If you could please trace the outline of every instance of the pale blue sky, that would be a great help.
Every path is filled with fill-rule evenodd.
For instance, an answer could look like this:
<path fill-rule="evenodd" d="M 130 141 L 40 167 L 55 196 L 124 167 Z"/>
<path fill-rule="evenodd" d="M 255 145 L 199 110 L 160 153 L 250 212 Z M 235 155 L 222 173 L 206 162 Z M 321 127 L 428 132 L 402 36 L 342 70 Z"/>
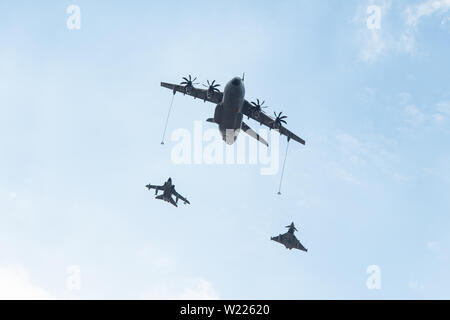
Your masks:
<path fill-rule="evenodd" d="M 280 1 L 263 4 L 259 1 L 184 1 L 168 3 L 148 1 L 48 1 L 39 5 L 34 1 L 0 2 L 0 298 L 15 295 L 60 298 L 172 298 L 189 297 L 277 299 L 332 298 L 388 299 L 393 298 L 450 298 L 448 268 L 450 261 L 450 200 L 449 196 L 450 176 L 450 1 Z M 222 84 L 246 71 L 246 95 L 249 100 L 260 98 L 288 115 L 288 127 L 307 141 L 306 147 L 291 143 L 281 198 L 276 193 L 280 176 L 261 176 L 257 165 L 175 165 L 170 161 L 173 144 L 159 145 L 171 93 L 159 86 L 159 81 L 176 82 L 189 73 L 203 81 L 215 79 Z M 167 135 L 177 128 L 192 129 L 194 121 L 203 121 L 213 115 L 215 106 L 177 95 Z M 176 209 L 158 200 L 143 187 L 149 182 L 161 183 L 169 176 L 193 204 Z M 290 251 L 269 239 L 293 220 L 299 227 L 298 236 L 309 252 Z M 71 3 L 81 7 L 81 30 L 66 29 L 66 9 Z M 80 265 L 82 283 L 79 291 L 66 290 L 67 266 Z M 366 267 L 377 264 L 381 270 L 381 290 L 366 289 Z M 381 30 L 368 30 L 366 8 L 373 4 L 381 7 Z"/>

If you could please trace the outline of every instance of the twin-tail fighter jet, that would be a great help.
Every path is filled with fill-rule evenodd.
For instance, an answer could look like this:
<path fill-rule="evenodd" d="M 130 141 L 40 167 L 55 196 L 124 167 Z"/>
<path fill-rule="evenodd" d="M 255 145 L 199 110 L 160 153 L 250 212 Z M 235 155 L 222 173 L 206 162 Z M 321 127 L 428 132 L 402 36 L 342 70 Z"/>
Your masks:
<path fill-rule="evenodd" d="M 196 88 L 196 78 L 193 79 L 190 74 L 188 77 L 184 77 L 180 85 L 161 82 L 161 86 L 172 90 L 174 95 L 178 92 L 206 101 L 216 104 L 214 116 L 206 121 L 217 124 L 221 133 L 223 140 L 228 144 L 234 144 L 241 129 L 255 139 L 267 146 L 269 144 L 243 121 L 243 117 L 251 118 L 259 123 L 277 131 L 282 135 L 286 136 L 288 140 L 294 140 L 304 145 L 306 142 L 283 126 L 287 124 L 285 115 L 275 113 L 273 118 L 266 114 L 263 110 L 265 108 L 264 101 L 260 103 L 259 99 L 254 102 L 248 102 L 245 98 L 245 93 L 244 78 L 236 77 L 227 83 L 223 92 L 218 89 L 220 85 L 213 81 L 205 85 L 206 89 Z"/>
<path fill-rule="evenodd" d="M 155 195 L 158 195 L 158 191 L 162 191 L 164 193 L 154 198 L 170 203 L 176 207 L 178 207 L 177 203 L 180 198 L 184 203 L 185 204 L 190 204 L 190 203 L 187 199 L 182 196 L 175 190 L 175 186 L 176 185 L 172 184 L 172 180 L 171 177 L 162 186 L 158 186 L 149 184 L 145 187 L 149 189 L 149 190 L 154 189 L 155 189 Z M 176 200 L 173 199 L 172 196 L 175 196 Z"/>
<path fill-rule="evenodd" d="M 289 228 L 288 232 L 284 234 L 281 234 L 275 237 L 271 237 L 271 240 L 278 242 L 282 244 L 288 249 L 298 249 L 307 252 L 307 250 L 300 242 L 295 236 L 293 232 L 298 231 L 295 226 L 293 222 L 292 221 L 291 225 L 285 227 Z"/>

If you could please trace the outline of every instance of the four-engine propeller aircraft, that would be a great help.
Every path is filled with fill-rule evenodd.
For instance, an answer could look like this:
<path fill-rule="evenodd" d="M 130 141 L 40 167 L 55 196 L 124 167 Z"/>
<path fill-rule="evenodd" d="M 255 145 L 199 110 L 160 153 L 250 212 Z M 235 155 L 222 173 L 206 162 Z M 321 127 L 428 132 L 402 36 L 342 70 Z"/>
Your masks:
<path fill-rule="evenodd" d="M 289 228 L 288 232 L 275 237 L 271 237 L 271 240 L 278 242 L 282 244 L 288 249 L 293 249 L 293 248 L 301 250 L 307 252 L 307 250 L 300 242 L 295 236 L 293 232 L 298 231 L 295 227 L 294 223 L 292 221 L 291 225 L 285 227 Z"/>
<path fill-rule="evenodd" d="M 172 179 L 170 178 L 161 186 L 157 186 L 149 184 L 146 186 L 149 190 L 154 189 L 155 189 L 155 195 L 158 195 L 158 191 L 163 191 L 163 194 L 156 197 L 154 198 L 168 202 L 169 202 L 176 207 L 178 207 L 177 203 L 180 198 L 184 203 L 185 204 L 190 204 L 190 202 L 185 198 L 178 193 L 175 189 L 175 185 L 172 184 Z M 172 195 L 175 196 L 176 200 L 172 199 Z"/>
<path fill-rule="evenodd" d="M 195 88 L 197 78 L 192 79 L 189 74 L 189 77 L 184 77 L 180 85 L 161 82 L 161 86 L 172 90 L 174 95 L 178 92 L 192 96 L 196 98 L 216 104 L 214 118 L 207 119 L 207 121 L 218 124 L 223 140 L 228 144 L 234 144 L 241 129 L 255 139 L 268 146 L 268 143 L 262 138 L 243 121 L 243 116 L 251 118 L 259 123 L 277 131 L 288 138 L 296 141 L 304 145 L 305 141 L 284 127 L 283 124 L 286 124 L 286 116 L 282 116 L 282 111 L 278 115 L 274 113 L 274 119 L 262 111 L 264 102 L 260 103 L 258 98 L 257 103 L 245 101 L 245 93 L 244 78 L 236 77 L 229 81 L 222 93 L 218 88 L 220 85 L 214 82 L 204 85 L 206 89 Z"/>

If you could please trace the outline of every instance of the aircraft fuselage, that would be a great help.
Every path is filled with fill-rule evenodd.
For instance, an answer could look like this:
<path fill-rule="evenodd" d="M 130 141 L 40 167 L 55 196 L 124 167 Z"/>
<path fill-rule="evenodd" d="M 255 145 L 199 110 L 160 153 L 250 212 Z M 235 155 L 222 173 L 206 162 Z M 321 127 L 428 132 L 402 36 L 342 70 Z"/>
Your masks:
<path fill-rule="evenodd" d="M 166 183 L 165 183 L 164 187 L 163 196 L 163 200 L 167 202 L 169 202 L 171 198 L 173 191 L 175 187 L 172 183 L 172 181 L 170 177 Z"/>
<path fill-rule="evenodd" d="M 216 108 L 216 114 L 219 113 L 217 118 L 215 114 L 215 119 L 218 120 L 219 129 L 225 142 L 230 145 L 235 142 L 241 128 L 243 115 L 242 114 L 242 110 L 244 102 L 245 90 L 244 84 L 241 78 L 236 77 L 229 81 L 224 89 L 223 100 Z"/>

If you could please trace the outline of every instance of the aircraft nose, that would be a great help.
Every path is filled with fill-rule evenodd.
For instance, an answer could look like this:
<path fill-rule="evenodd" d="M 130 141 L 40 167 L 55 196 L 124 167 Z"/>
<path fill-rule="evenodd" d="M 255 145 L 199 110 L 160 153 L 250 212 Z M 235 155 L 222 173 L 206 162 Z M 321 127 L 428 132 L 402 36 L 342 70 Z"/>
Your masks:
<path fill-rule="evenodd" d="M 236 77 L 232 80 L 232 84 L 235 86 L 240 86 L 241 84 L 241 79 L 238 77 Z"/>

